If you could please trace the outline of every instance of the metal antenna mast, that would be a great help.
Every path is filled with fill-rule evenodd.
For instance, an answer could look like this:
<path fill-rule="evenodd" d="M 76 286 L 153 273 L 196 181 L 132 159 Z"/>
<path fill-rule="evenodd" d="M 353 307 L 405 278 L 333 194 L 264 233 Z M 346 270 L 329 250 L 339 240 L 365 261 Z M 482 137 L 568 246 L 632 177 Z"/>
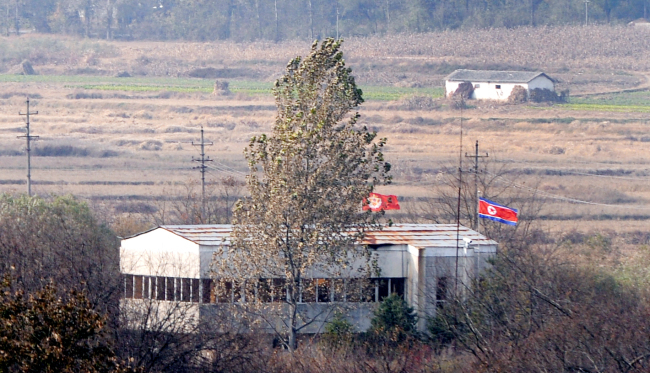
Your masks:
<path fill-rule="evenodd" d="M 472 229 L 478 232 L 478 212 L 479 192 L 478 188 L 479 158 L 486 158 L 489 156 L 487 152 L 483 155 L 479 155 L 479 142 L 477 139 L 475 146 L 475 154 L 471 155 L 465 154 L 465 157 L 470 158 L 474 157 L 474 170 L 473 168 L 475 187 L 474 194 L 476 199 L 474 205 L 474 217 Z"/>
<path fill-rule="evenodd" d="M 205 176 L 207 165 L 206 167 L 205 163 L 213 160 L 206 157 L 205 152 L 205 145 L 213 145 L 213 142 L 205 142 L 204 137 L 204 129 L 202 124 L 201 127 L 201 142 L 197 144 L 197 143 L 192 142 L 192 146 L 200 146 L 200 158 L 196 158 L 192 157 L 192 161 L 200 162 L 200 166 L 193 167 L 193 169 L 199 169 L 201 173 L 202 197 L 202 205 L 201 218 L 204 219 L 205 217 Z"/>
<path fill-rule="evenodd" d="M 38 111 L 34 112 L 30 112 L 29 108 L 30 104 L 29 97 L 27 97 L 26 101 L 27 109 L 26 113 L 19 112 L 19 115 L 23 115 L 26 116 L 26 135 L 18 136 L 18 138 L 25 138 L 27 147 L 26 146 L 27 158 L 27 190 L 30 197 L 32 196 L 31 187 L 31 140 L 35 140 L 39 138 L 39 136 L 30 136 L 30 115 L 34 115 L 38 114 Z"/>

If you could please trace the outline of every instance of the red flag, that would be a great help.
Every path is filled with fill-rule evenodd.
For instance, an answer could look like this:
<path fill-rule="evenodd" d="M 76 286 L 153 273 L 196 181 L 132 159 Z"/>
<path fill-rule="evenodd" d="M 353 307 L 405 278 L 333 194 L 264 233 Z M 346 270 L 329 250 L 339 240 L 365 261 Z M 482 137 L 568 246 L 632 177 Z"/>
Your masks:
<path fill-rule="evenodd" d="M 483 198 L 479 198 L 479 206 L 478 217 L 485 218 L 499 222 L 510 225 L 516 225 L 518 221 L 518 210 L 499 204 Z"/>
<path fill-rule="evenodd" d="M 383 195 L 376 193 L 370 193 L 368 200 L 364 199 L 364 203 L 363 210 L 367 210 L 369 209 L 374 212 L 385 210 L 399 210 L 400 208 L 397 196 L 393 195 Z"/>

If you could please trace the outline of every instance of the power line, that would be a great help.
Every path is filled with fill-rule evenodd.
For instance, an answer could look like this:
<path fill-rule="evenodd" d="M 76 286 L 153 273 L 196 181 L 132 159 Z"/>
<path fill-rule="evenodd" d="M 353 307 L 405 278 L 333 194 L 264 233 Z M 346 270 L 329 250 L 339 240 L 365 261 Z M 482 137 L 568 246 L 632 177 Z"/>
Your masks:
<path fill-rule="evenodd" d="M 211 169 L 206 171 L 210 172 L 210 170 L 212 170 L 230 175 L 238 176 L 238 177 L 242 176 L 246 176 L 246 174 L 235 172 L 220 168 L 212 166 L 206 165 L 205 167 L 209 169 Z"/>
<path fill-rule="evenodd" d="M 246 173 L 239 171 L 235 169 L 217 161 L 214 161 L 214 164 L 217 165 L 222 166 L 220 167 L 234 173 L 244 175 L 244 176 L 247 175 Z"/>
<path fill-rule="evenodd" d="M 38 114 L 38 111 L 34 112 L 30 112 L 29 108 L 30 104 L 29 97 L 27 97 L 26 102 L 27 109 L 26 113 L 19 112 L 19 115 L 23 115 L 26 116 L 26 134 L 22 136 L 18 136 L 18 138 L 25 138 L 27 146 L 26 148 L 27 156 L 27 186 L 28 194 L 31 198 L 32 195 L 31 188 L 31 141 L 39 138 L 39 136 L 30 136 L 30 115 L 34 115 Z"/>
<path fill-rule="evenodd" d="M 574 171 L 566 169 L 557 169 L 557 172 L 576 175 L 597 177 L 604 178 L 608 178 L 624 180 L 637 181 L 650 181 L 650 178 L 638 177 L 628 177 L 622 176 L 606 175 L 589 173 Z M 544 167 L 531 167 L 523 166 L 522 168 L 526 169 L 549 170 L 548 168 Z M 551 176 L 562 176 L 560 175 L 548 175 Z"/>
<path fill-rule="evenodd" d="M 548 198 L 556 199 L 574 203 L 584 204 L 596 206 L 611 207 L 631 209 L 640 210 L 650 210 L 650 207 L 634 206 L 607 204 L 588 201 L 567 197 L 545 192 L 540 190 L 518 184 L 517 183 L 502 176 L 486 171 L 488 173 L 511 184 L 512 185 L 517 188 L 532 191 Z"/>

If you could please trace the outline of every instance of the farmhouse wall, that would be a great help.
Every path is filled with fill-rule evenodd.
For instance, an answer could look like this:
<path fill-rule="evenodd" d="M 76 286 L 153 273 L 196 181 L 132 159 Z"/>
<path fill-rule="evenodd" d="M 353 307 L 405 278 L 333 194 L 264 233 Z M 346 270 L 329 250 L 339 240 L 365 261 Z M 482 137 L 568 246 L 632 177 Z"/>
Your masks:
<path fill-rule="evenodd" d="M 550 80 L 544 76 L 539 76 L 532 80 L 528 83 L 528 90 L 538 89 L 547 89 L 553 91 L 555 90 L 554 83 Z"/>
<path fill-rule="evenodd" d="M 448 98 L 458 89 L 459 85 L 466 81 L 471 83 L 474 88 L 473 92 L 470 98 L 481 100 L 493 100 L 506 101 L 510 96 L 515 86 L 521 86 L 528 91 L 538 88 L 554 91 L 554 81 L 541 72 L 487 71 L 461 70 L 457 70 L 446 78 L 445 85 L 445 93 Z"/>

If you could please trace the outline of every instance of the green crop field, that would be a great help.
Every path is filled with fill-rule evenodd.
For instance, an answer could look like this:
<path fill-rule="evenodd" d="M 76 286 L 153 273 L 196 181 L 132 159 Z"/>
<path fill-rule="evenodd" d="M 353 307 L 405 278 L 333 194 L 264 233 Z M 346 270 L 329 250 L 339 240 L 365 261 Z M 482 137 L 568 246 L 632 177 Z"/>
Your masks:
<path fill-rule="evenodd" d="M 638 92 L 629 92 L 615 93 L 582 97 L 572 97 L 568 104 L 561 105 L 561 107 L 572 110 L 595 111 L 620 112 L 650 112 L 650 91 L 640 91 Z"/>
<path fill-rule="evenodd" d="M 32 82 L 63 83 L 65 88 L 76 89 L 115 91 L 146 92 L 168 91 L 175 92 L 200 92 L 207 93 L 212 92 L 214 81 L 210 79 L 130 77 L 124 78 L 96 76 L 33 75 L 35 76 L 11 75 L 0 75 L 0 82 Z M 413 95 L 428 96 L 435 98 L 443 97 L 443 88 L 411 88 L 384 86 L 362 86 L 365 100 L 382 101 L 390 101 Z M 235 93 L 243 93 L 253 95 L 270 95 L 274 83 L 268 82 L 237 80 L 229 80 L 230 90 Z"/>

